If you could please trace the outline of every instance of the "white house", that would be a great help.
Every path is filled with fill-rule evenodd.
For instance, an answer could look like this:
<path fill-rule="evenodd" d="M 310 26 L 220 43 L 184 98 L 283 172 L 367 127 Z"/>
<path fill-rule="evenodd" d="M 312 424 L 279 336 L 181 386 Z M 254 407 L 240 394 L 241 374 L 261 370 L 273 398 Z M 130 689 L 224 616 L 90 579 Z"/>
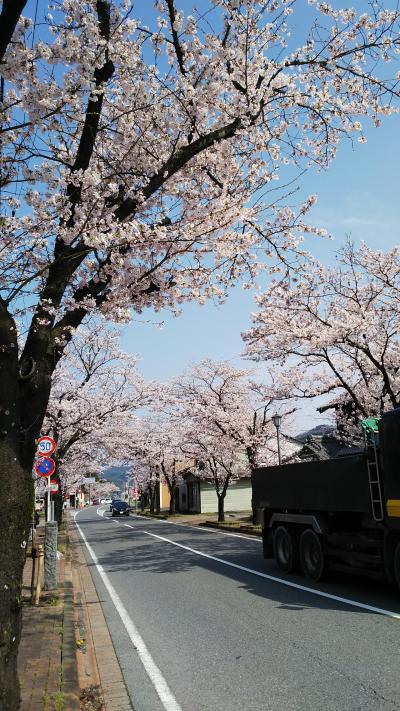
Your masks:
<path fill-rule="evenodd" d="M 179 511 L 183 512 L 198 513 L 216 513 L 218 510 L 218 499 L 213 483 L 205 481 L 199 478 L 191 472 L 188 472 L 183 475 L 183 480 L 179 487 L 179 498 L 178 502 Z M 228 488 L 225 499 L 224 508 L 225 512 L 234 511 L 251 511 L 251 504 L 252 490 L 250 477 L 244 477 L 231 483 Z"/>

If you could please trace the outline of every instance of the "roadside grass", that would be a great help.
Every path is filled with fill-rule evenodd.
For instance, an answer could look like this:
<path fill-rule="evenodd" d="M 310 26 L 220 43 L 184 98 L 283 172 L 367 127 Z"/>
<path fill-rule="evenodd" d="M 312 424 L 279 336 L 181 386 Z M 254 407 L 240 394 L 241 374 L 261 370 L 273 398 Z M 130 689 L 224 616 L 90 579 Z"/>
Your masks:
<path fill-rule="evenodd" d="M 55 711 L 65 711 L 67 707 L 67 701 L 65 695 L 62 691 L 58 691 L 54 696 L 54 703 Z"/>

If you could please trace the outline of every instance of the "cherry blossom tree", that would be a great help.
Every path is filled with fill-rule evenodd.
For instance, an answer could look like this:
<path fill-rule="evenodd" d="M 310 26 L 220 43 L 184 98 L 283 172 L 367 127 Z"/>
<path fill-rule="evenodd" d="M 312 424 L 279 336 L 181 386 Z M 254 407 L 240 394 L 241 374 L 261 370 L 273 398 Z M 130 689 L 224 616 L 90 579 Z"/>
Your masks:
<path fill-rule="evenodd" d="M 224 501 L 229 485 L 241 477 L 250 475 L 253 468 L 262 464 L 276 463 L 276 434 L 272 419 L 275 409 L 274 392 L 266 385 L 253 381 L 251 371 L 235 367 L 228 362 L 218 362 L 208 359 L 193 366 L 189 372 L 176 379 L 172 388 L 175 399 L 175 409 L 174 418 L 184 423 L 184 439 L 181 444 L 182 450 L 196 457 L 204 466 L 198 470 L 199 477 L 213 482 L 218 500 L 218 521 L 224 521 Z"/>
<path fill-rule="evenodd" d="M 107 481 L 100 478 L 96 483 L 92 485 L 91 492 L 94 497 L 103 498 L 110 498 L 111 494 L 118 490 L 118 487 L 112 482 Z"/>
<path fill-rule="evenodd" d="M 134 483 L 135 488 L 137 488 L 140 494 L 141 505 L 142 511 L 148 502 L 150 513 L 159 513 L 159 498 L 157 495 L 160 482 L 160 474 L 158 464 L 153 462 L 150 452 L 147 457 L 145 451 L 135 452 L 134 463 L 131 467 L 130 473 Z"/>
<path fill-rule="evenodd" d="M 77 482 L 82 479 L 82 468 L 99 471 L 115 457 L 122 431 L 128 427 L 137 410 L 151 403 L 151 383 L 144 380 L 137 370 L 137 358 L 121 351 L 119 345 L 119 332 L 106 326 L 104 322 L 99 321 L 95 324 L 81 326 L 68 346 L 53 374 L 51 392 L 41 433 L 51 435 L 57 443 L 56 459 L 60 482 L 60 494 L 58 498 L 58 519 L 62 516 L 62 495 L 70 484 L 73 471 Z"/>
<path fill-rule="evenodd" d="M 350 241 L 338 254 L 334 267 L 325 267 L 315 260 L 308 260 L 301 274 L 271 283 L 267 290 L 257 298 L 258 310 L 253 316 L 253 327 L 244 336 L 248 357 L 273 362 L 282 367 L 281 392 L 293 397 L 310 398 L 326 394 L 330 400 L 321 409 L 333 408 L 337 411 L 340 431 L 348 435 L 360 418 L 381 415 L 385 409 L 399 407 L 400 401 L 400 250 L 395 248 L 387 252 L 375 251 L 362 244 L 357 249 Z"/>
<path fill-rule="evenodd" d="M 166 398 L 167 388 L 160 387 L 157 402 L 157 409 L 148 417 L 138 418 L 136 425 L 131 434 L 131 444 L 126 447 L 126 456 L 127 460 L 135 462 L 133 472 L 137 466 L 140 472 L 140 480 L 149 495 L 150 508 L 153 512 L 158 501 L 156 495 L 161 480 L 163 479 L 167 485 L 170 497 L 169 514 L 173 515 L 175 511 L 175 489 L 181 478 L 178 470 L 177 463 L 182 460 L 182 451 L 181 446 L 185 439 L 183 422 L 171 417 L 171 409 L 167 412 L 160 410 L 163 394 Z"/>
<path fill-rule="evenodd" d="M 222 435 L 216 437 L 204 432 L 191 431 L 183 445 L 187 452 L 196 457 L 199 463 L 196 474 L 200 479 L 213 484 L 216 493 L 218 504 L 218 522 L 225 522 L 225 498 L 229 485 L 248 474 L 248 466 L 243 454 L 232 441 Z"/>
<path fill-rule="evenodd" d="M 297 249 L 304 219 L 313 197 L 297 212 L 289 208 L 275 188 L 309 165 L 325 166 L 333 156 L 342 135 L 365 140 L 360 119 L 369 115 L 377 124 L 398 96 L 398 81 L 387 63 L 397 54 L 399 13 L 372 1 L 369 14 L 335 9 L 325 2 L 315 4 L 316 22 L 295 50 L 290 33 L 291 12 L 300 3 L 289 0 L 241 1 L 209 0 L 209 12 L 186 14 L 171 0 L 156 0 L 157 18 L 152 27 L 145 27 L 126 0 L 55 1 L 50 13 L 36 24 L 34 17 L 22 17 L 25 0 L 3 0 L 0 15 L 0 129 L 1 133 L 0 308 L 0 471 L 8 473 L 0 488 L 1 519 L 0 535 L 13 543 L 0 553 L 0 622 L 6 642 L 0 646 L 1 706 L 12 711 L 18 707 L 16 659 L 20 633 L 20 590 L 32 496 L 31 472 L 36 440 L 45 418 L 53 372 L 75 330 L 93 310 L 119 321 L 129 319 L 130 310 L 177 308 L 187 299 L 223 298 L 237 278 L 250 285 L 260 269 L 288 263 Z"/>

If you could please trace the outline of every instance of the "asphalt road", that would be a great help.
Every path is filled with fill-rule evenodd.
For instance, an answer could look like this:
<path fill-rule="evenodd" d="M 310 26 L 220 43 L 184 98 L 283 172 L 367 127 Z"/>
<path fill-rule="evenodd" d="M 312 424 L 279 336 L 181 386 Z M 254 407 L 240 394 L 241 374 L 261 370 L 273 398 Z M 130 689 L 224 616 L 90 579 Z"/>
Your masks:
<path fill-rule="evenodd" d="M 277 570 L 274 562 L 262 560 L 260 540 L 131 516 L 113 519 L 105 509 L 92 507 L 79 513 L 76 519 L 89 547 L 86 554 L 135 711 L 235 711 L 392 711 L 400 708 L 400 594 L 390 586 L 360 578 L 337 576 L 328 583 L 312 585 L 299 576 L 285 576 Z M 348 602 L 338 601 L 335 597 L 346 598 Z"/>

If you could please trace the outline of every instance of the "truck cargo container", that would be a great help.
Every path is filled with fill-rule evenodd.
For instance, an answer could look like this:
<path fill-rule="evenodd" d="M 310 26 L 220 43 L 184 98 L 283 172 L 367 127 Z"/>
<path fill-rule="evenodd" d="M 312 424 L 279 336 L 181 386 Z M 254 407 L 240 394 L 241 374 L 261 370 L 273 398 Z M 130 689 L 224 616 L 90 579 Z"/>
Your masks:
<path fill-rule="evenodd" d="M 326 460 L 302 462 L 253 469 L 252 475 L 252 508 L 261 519 L 264 558 L 274 558 L 281 570 L 288 573 L 302 571 L 306 577 L 318 581 L 331 570 L 361 573 L 372 577 L 396 581 L 400 588 L 400 408 L 385 413 L 379 420 L 367 420 L 363 422 L 365 449 L 362 453 Z"/>

